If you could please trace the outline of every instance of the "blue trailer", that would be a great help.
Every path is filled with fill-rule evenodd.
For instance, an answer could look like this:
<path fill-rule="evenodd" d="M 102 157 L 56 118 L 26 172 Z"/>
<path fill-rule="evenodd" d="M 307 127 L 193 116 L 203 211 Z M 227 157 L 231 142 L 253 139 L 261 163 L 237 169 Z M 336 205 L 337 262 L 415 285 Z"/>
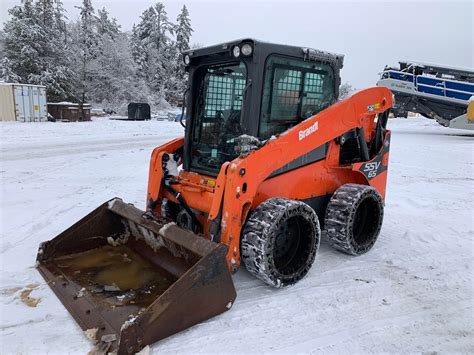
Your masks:
<path fill-rule="evenodd" d="M 455 119 L 466 115 L 469 102 L 474 95 L 474 70 L 470 68 L 449 67 L 430 63 L 414 61 L 401 61 L 398 68 L 386 66 L 377 85 L 388 87 L 393 93 L 395 97 L 395 104 L 393 110 L 394 115 L 403 117 L 407 116 L 408 111 L 419 113 L 425 117 L 434 119 L 444 126 L 450 126 L 450 122 Z M 471 125 L 466 128 L 474 127 L 474 121 Z"/>

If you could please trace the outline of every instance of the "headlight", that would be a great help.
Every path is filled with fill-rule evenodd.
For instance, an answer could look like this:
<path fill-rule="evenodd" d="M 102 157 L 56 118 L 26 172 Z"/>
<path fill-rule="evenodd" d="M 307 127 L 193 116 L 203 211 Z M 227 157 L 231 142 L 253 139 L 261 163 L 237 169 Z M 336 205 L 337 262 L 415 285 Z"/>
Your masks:
<path fill-rule="evenodd" d="M 184 57 L 184 61 L 185 65 L 189 65 L 190 63 L 190 57 L 189 55 L 185 55 Z"/>
<path fill-rule="evenodd" d="M 252 53 L 253 49 L 251 45 L 249 44 L 244 44 L 243 46 L 242 44 L 241 51 L 244 56 L 250 56 Z"/>
<path fill-rule="evenodd" d="M 240 48 L 237 46 L 236 45 L 233 49 L 233 55 L 236 59 L 237 58 L 240 56 Z"/>

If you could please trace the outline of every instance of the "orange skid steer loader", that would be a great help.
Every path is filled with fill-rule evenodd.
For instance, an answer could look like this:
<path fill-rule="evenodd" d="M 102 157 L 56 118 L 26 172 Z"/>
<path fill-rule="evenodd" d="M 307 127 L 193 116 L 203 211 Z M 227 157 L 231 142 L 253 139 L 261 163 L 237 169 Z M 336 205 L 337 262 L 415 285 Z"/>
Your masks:
<path fill-rule="evenodd" d="M 333 247 L 347 254 L 360 255 L 371 249 L 379 234 L 382 224 L 390 142 L 390 133 L 386 128 L 389 110 L 392 106 L 392 93 L 384 87 L 363 90 L 338 103 L 338 92 L 343 56 L 306 48 L 278 45 L 246 39 L 184 52 L 183 59 L 190 79 L 184 105 L 186 109 L 185 137 L 173 140 L 155 149 L 151 156 L 146 213 L 116 198 L 105 203 L 55 238 L 40 245 L 37 268 L 56 294 L 85 332 L 103 352 L 133 353 L 154 342 L 230 309 L 237 295 L 231 277 L 243 262 L 249 272 L 270 286 L 283 287 L 295 284 L 307 274 L 315 259 L 322 234 Z"/>

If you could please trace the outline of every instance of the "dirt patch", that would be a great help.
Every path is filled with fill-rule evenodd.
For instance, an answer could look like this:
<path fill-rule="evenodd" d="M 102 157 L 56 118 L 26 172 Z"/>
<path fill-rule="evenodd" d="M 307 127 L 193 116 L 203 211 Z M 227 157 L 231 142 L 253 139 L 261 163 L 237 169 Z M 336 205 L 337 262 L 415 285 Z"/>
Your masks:
<path fill-rule="evenodd" d="M 31 292 L 39 286 L 38 284 L 30 284 L 20 292 L 20 300 L 25 304 L 30 307 L 35 307 L 41 302 L 41 298 L 35 298 L 30 296 Z"/>
<path fill-rule="evenodd" d="M 0 294 L 3 295 L 12 295 L 22 289 L 22 287 L 14 287 L 10 288 L 6 288 L 0 289 Z"/>

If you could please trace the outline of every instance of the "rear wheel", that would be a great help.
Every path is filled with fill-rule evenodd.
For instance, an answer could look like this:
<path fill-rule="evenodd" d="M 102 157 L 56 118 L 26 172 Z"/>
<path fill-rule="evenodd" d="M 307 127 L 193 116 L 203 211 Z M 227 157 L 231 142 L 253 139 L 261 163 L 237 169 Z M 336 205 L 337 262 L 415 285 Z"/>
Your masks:
<path fill-rule="evenodd" d="M 383 217 L 383 201 L 377 190 L 370 186 L 355 184 L 346 184 L 337 189 L 330 201 L 326 210 L 325 223 L 326 236 L 332 246 L 336 249 L 351 255 L 360 255 L 365 253 L 371 249 L 377 240 L 382 225 Z"/>
<path fill-rule="evenodd" d="M 291 285 L 297 282 L 305 276 L 313 264 L 320 242 L 320 230 L 318 218 L 313 209 L 303 202 L 281 198 L 272 198 L 259 205 L 251 215 L 244 228 L 241 243 L 241 250 L 242 260 L 248 271 L 253 275 L 268 284 L 275 287 L 282 287 Z"/>

